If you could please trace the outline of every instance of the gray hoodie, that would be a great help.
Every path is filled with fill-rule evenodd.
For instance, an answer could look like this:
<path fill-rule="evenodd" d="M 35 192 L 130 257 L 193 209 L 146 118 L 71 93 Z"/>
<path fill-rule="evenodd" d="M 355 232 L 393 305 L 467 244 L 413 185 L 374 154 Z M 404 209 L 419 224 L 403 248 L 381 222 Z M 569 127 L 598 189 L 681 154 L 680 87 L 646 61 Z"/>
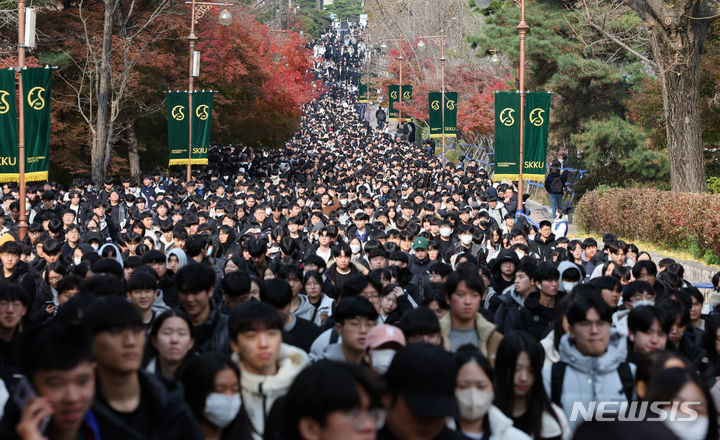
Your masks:
<path fill-rule="evenodd" d="M 592 357 L 581 354 L 572 341 L 569 334 L 563 335 L 558 350 L 561 361 L 567 364 L 563 382 L 561 404 L 574 430 L 583 420 L 579 417 L 574 421 L 570 420 L 574 403 L 583 404 L 586 410 L 591 402 L 622 402 L 627 400 L 620 377 L 617 371 L 619 365 L 625 361 L 627 356 L 627 340 L 625 335 L 615 329 L 611 329 L 609 345 L 605 353 L 599 357 Z M 543 381 L 547 394 L 551 395 L 551 365 L 542 370 Z M 636 368 L 634 364 L 629 364 L 634 378 Z"/>

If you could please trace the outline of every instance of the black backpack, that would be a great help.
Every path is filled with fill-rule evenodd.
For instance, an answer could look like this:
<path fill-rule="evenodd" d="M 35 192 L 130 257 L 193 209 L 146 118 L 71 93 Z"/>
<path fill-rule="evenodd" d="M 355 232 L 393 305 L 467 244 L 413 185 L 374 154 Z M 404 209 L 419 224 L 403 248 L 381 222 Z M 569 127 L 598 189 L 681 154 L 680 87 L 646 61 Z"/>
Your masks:
<path fill-rule="evenodd" d="M 551 371 L 551 393 L 550 398 L 552 403 L 554 403 L 562 408 L 561 399 L 565 372 L 568 364 L 561 361 L 552 364 Z M 617 371 L 622 385 L 622 389 L 629 403 L 633 400 L 634 388 L 634 381 L 630 367 L 629 362 L 624 362 L 619 365 Z"/>
<path fill-rule="evenodd" d="M 562 193 L 563 189 L 563 184 L 561 179 L 558 175 L 552 179 L 550 187 L 551 191 L 551 193 Z"/>

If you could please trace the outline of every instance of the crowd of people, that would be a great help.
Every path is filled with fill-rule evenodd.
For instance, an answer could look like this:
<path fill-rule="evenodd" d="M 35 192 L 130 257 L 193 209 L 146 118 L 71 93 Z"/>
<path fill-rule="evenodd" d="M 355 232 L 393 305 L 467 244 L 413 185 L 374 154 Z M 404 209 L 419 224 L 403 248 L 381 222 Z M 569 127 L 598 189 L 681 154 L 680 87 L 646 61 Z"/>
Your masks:
<path fill-rule="evenodd" d="M 0 242 L 0 393 L 1 439 L 462 439 L 559 439 L 630 438 L 644 432 L 662 439 L 717 439 L 720 360 L 719 274 L 712 279 L 716 291 L 707 297 L 683 277 L 683 266 L 669 259 L 653 261 L 649 254 L 608 234 L 601 241 L 568 239 L 557 220 L 530 221 L 512 182 L 496 182 L 479 163 L 443 164 L 429 151 L 372 126 L 358 110 L 355 81 L 366 50 L 361 41 L 346 39 L 343 31 L 332 28 L 314 43 L 313 73 L 324 83 L 324 93 L 306 107 L 297 135 L 278 151 L 234 146 L 212 147 L 208 167 L 197 167 L 190 182 L 183 181 L 183 172 L 151 172 L 141 181 L 106 179 L 98 185 L 78 178 L 68 187 L 47 183 L 28 192 L 29 232 L 22 240 L 17 234 L 19 205 L 16 186 L 3 184 Z M 557 168 L 545 185 L 556 196 L 566 182 Z M 628 402 L 647 404 L 641 415 L 628 414 Z"/>

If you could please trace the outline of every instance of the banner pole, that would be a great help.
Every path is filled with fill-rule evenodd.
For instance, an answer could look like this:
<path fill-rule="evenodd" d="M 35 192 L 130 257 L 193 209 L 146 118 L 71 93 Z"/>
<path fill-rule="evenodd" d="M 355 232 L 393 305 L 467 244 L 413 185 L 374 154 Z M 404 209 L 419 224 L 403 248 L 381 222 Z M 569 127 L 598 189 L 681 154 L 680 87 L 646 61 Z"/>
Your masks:
<path fill-rule="evenodd" d="M 189 80 L 188 103 L 188 139 L 188 161 L 186 171 L 186 183 L 189 183 L 191 179 L 192 145 L 192 124 L 193 120 L 192 101 L 192 97 L 194 84 L 193 69 L 193 59 L 195 44 L 197 38 L 194 32 L 195 16 L 195 0 L 192 0 L 191 7 L 191 22 L 190 33 L 187 38 L 189 41 Z"/>
<path fill-rule="evenodd" d="M 520 115 L 519 146 L 519 162 L 518 166 L 519 170 L 518 181 L 518 200 L 517 209 L 524 213 L 523 186 L 523 157 L 524 137 L 525 107 L 525 49 L 526 37 L 529 27 L 525 20 L 525 0 L 520 0 L 521 10 L 521 15 L 520 22 L 517 28 L 519 32 L 520 44 L 519 75 L 520 101 L 520 107 L 519 111 Z"/>
<path fill-rule="evenodd" d="M 445 123 L 445 107 L 446 103 L 445 96 L 445 67 L 446 59 L 444 53 L 444 30 L 441 29 L 440 35 L 441 49 L 441 90 L 441 112 L 442 134 L 442 162 L 443 168 L 446 164 L 446 146 Z"/>
<path fill-rule="evenodd" d="M 18 83 L 18 94 L 17 99 L 18 107 L 18 156 L 19 204 L 18 235 L 21 241 L 27 233 L 28 229 L 26 206 L 25 158 L 24 131 L 24 102 L 23 93 L 22 70 L 25 66 L 25 44 L 24 40 L 25 28 L 25 4 L 24 0 L 19 0 L 18 5 L 18 17 L 19 21 L 18 30 L 18 65 L 20 69 L 17 73 Z"/>
<path fill-rule="evenodd" d="M 398 59 L 400 61 L 399 82 L 399 104 L 402 104 L 402 97 L 403 99 L 402 93 L 403 71 L 403 60 L 402 51 Z M 398 109 L 398 124 L 399 126 L 402 122 L 402 113 L 400 109 Z"/>

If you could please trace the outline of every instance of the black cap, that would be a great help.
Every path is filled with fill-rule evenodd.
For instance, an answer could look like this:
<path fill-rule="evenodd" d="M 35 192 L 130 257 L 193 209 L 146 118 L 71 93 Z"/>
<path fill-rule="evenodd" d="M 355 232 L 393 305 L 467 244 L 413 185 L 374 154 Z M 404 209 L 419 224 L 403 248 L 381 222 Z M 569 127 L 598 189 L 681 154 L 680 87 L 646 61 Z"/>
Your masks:
<path fill-rule="evenodd" d="M 401 395 L 412 412 L 422 417 L 450 417 L 459 418 L 459 410 L 455 395 L 456 379 L 456 368 L 452 354 L 437 346 L 424 343 L 413 343 L 397 352 L 385 376 L 388 388 L 392 393 Z"/>

